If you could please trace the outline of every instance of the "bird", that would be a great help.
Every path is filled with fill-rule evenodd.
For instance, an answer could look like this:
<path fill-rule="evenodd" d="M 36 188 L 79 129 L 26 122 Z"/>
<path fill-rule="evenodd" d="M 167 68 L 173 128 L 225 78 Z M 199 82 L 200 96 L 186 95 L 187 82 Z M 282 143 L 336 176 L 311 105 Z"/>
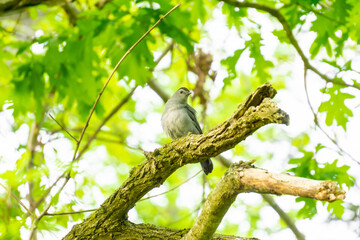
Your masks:
<path fill-rule="evenodd" d="M 187 135 L 189 133 L 202 134 L 202 131 L 196 117 L 196 110 L 190 106 L 187 102 L 188 97 L 191 93 L 187 88 L 181 87 L 172 95 L 165 105 L 164 111 L 162 115 L 161 120 L 162 127 L 166 134 L 173 140 L 180 138 Z M 200 163 L 203 170 L 206 175 L 212 172 L 213 168 L 213 164 L 211 160 L 207 159 Z"/>

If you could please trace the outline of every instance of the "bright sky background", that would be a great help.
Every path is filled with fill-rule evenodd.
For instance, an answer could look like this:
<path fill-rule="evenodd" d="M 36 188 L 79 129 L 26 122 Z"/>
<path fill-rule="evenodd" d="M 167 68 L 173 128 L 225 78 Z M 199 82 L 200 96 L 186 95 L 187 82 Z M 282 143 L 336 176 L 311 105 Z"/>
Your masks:
<path fill-rule="evenodd" d="M 303 64 L 300 58 L 296 55 L 295 61 L 284 65 L 284 71 L 293 70 L 292 80 L 287 82 L 290 91 L 280 91 L 276 97 L 280 107 L 290 115 L 290 126 L 271 125 L 266 127 L 284 128 L 290 135 L 295 136 L 314 127 L 312 115 L 306 101 L 303 82 Z M 235 30 L 228 31 L 225 25 L 225 21 L 219 10 L 215 12 L 216 19 L 209 22 L 205 25 L 210 35 L 204 36 L 199 46 L 206 52 L 211 52 L 215 58 L 212 68 L 218 72 L 215 86 L 221 87 L 222 79 L 226 76 L 226 72 L 220 69 L 219 59 L 233 54 L 235 50 L 243 47 L 244 40 L 239 38 Z M 319 201 L 318 215 L 310 220 L 299 220 L 296 224 L 300 231 L 305 234 L 307 240 L 359 239 L 359 224 L 347 224 L 342 221 L 327 221 L 328 213 Z M 29 130 L 27 126 L 22 126 L 15 134 L 11 130 L 11 125 L 13 121 L 10 110 L 0 113 L 0 161 L 7 164 L 1 166 L 0 173 L 15 167 L 15 162 L 22 153 L 16 150 L 19 144 L 25 145 Z M 83 157 L 87 159 L 86 163 L 80 162 L 79 169 L 96 176 L 97 183 L 101 185 L 116 181 L 116 171 L 129 172 L 129 167 L 125 164 L 117 169 L 102 166 L 99 160 L 107 158 L 105 148 L 100 147 Z M 129 143 L 134 145 L 141 143 L 144 150 L 152 150 L 160 146 L 155 143 L 157 134 L 162 134 L 160 119 L 160 114 L 154 113 L 148 116 L 146 123 L 140 125 L 135 123 L 130 126 L 134 136 L 129 139 Z M 289 143 L 283 141 L 274 143 L 270 140 L 266 144 L 250 137 L 245 141 L 255 154 L 262 149 L 277 149 L 273 159 L 266 161 L 262 167 L 275 172 L 283 172 L 288 166 L 284 164 L 291 148 Z M 250 226 L 246 219 L 246 210 L 241 201 L 249 204 L 262 202 L 261 197 L 257 194 L 240 194 L 234 205 L 226 215 L 223 221 L 238 224 L 240 232 L 245 234 Z M 348 125 L 349 130 L 346 135 L 341 131 L 336 132 L 340 145 L 356 158 L 360 159 L 359 143 L 360 129 L 359 125 L 360 119 L 359 107 L 355 109 L 353 117 Z M 195 209 L 202 195 L 201 175 L 200 175 L 181 186 L 177 204 Z M 276 49 L 277 39 L 272 36 L 273 26 L 263 15 L 251 10 L 252 16 L 262 27 L 262 35 L 265 46 L 261 49 L 265 57 L 271 56 Z M 137 104 L 137 111 L 142 112 L 154 106 L 163 104 L 161 99 L 147 87 L 137 89 L 133 97 Z M 73 151 L 71 145 L 67 140 L 59 139 L 48 145 L 44 150 L 46 157 L 55 158 L 51 146 L 57 146 L 61 159 L 71 159 Z M 308 76 L 309 90 L 312 105 L 317 107 L 321 100 L 319 89 L 324 86 L 324 82 L 310 72 Z M 259 213 L 263 217 L 260 224 L 271 229 L 277 226 L 279 217 L 271 207 L 264 207 Z M 263 240 L 270 239 L 295 239 L 294 235 L 289 228 L 270 235 L 266 232 L 260 231 L 255 232 L 254 236 Z M 301 208 L 303 203 L 295 203 L 295 197 L 289 196 L 275 197 L 276 202 L 286 211 L 296 207 Z M 297 38 L 303 50 L 307 52 L 315 36 L 311 33 L 301 33 Z M 339 164 L 346 164 L 351 166 L 349 173 L 356 177 L 359 186 L 360 167 L 344 156 L 339 160 Z M 345 202 L 359 204 L 360 194 L 359 187 L 355 187 L 347 192 Z M 249 73 L 253 62 L 245 54 L 241 58 L 237 68 Z M 335 149 L 337 148 L 329 142 L 321 132 L 318 131 L 311 136 L 311 141 L 314 145 L 320 142 L 325 143 Z M 41 239 L 58 239 L 64 236 L 72 227 L 56 233 L 46 233 Z M 337 157 L 332 150 L 321 152 L 319 160 L 324 162 L 333 160 Z M 69 201 L 74 188 L 74 184 L 71 180 L 65 190 L 63 196 L 64 201 Z M 95 192 L 90 189 L 88 194 L 95 197 L 99 206 L 105 199 L 103 194 Z M 159 204 L 166 204 L 167 200 L 164 195 L 150 200 Z M 129 216 L 131 221 L 138 222 L 136 210 L 131 210 Z M 157 194 L 167 190 L 165 186 L 152 190 L 149 195 Z M 78 210 L 92 208 L 92 203 L 84 201 Z M 191 165 L 194 174 L 200 169 L 200 165 Z M 331 74 L 328 69 L 316 63 L 324 73 Z M 214 86 L 210 95 L 215 96 L 220 92 Z M 42 46 L 34 46 L 34 51 L 41 51 Z M 57 171 L 57 166 L 48 166 L 53 172 Z M 23 238 L 27 239 L 28 231 L 23 230 Z M 162 64 L 167 65 L 165 57 Z M 4 193 L 4 189 L 0 188 L 0 193 Z M 26 189 L 21 194 L 26 196 Z M 228 157 L 232 157 L 228 153 L 224 153 Z M 345 212 L 345 218 L 350 214 Z M 50 212 L 56 210 L 51 207 Z M 348 54 L 357 54 L 352 51 Z M 220 163 L 215 163 L 215 167 Z M 220 224 L 220 229 L 224 226 Z"/>

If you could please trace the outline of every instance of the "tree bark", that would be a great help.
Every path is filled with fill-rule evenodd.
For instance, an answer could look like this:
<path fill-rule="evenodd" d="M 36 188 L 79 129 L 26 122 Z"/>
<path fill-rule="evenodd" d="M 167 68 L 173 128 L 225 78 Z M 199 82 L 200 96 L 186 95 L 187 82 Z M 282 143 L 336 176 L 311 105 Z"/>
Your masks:
<path fill-rule="evenodd" d="M 287 174 L 283 174 L 269 173 L 267 170 L 255 168 L 248 163 L 240 162 L 231 165 L 222 178 L 208 197 L 200 214 L 190 231 L 184 236 L 183 240 L 203 240 L 210 239 L 213 235 L 225 214 L 239 193 L 247 192 L 270 193 L 279 195 L 283 194 L 313 198 L 319 200 L 332 201 L 345 199 L 345 191 L 339 188 L 336 182 L 330 181 L 321 181 L 292 176 Z"/>
<path fill-rule="evenodd" d="M 96 239 L 121 239 L 132 240 L 145 239 L 168 240 L 180 240 L 190 229 L 174 229 L 147 224 L 136 224 L 129 222 L 123 225 L 121 231 L 111 232 L 105 233 Z M 259 240 L 256 238 L 245 238 L 233 236 L 217 234 L 214 234 L 212 239 L 221 240 Z"/>

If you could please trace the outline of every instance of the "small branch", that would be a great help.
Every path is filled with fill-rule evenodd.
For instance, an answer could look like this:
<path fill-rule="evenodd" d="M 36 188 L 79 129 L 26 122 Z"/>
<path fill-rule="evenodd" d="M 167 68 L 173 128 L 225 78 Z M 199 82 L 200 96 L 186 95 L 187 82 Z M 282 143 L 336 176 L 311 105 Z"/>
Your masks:
<path fill-rule="evenodd" d="M 162 53 L 155 62 L 155 66 L 157 66 L 162 59 L 166 56 L 168 52 L 172 50 L 174 46 L 174 40 L 172 40 L 168 46 Z M 153 69 L 155 68 L 151 69 L 151 70 L 155 70 Z"/>
<path fill-rule="evenodd" d="M 65 176 L 65 172 L 60 176 L 59 176 L 53 184 L 48 188 L 40 199 L 35 203 L 34 208 L 37 208 L 45 199 L 49 194 L 52 188 L 57 184 L 59 180 Z"/>
<path fill-rule="evenodd" d="M 12 193 L 10 189 L 9 189 L 1 183 L 0 184 L 14 199 L 27 211 L 29 215 L 33 215 L 30 211 L 20 199 L 19 198 L 18 199 L 16 195 Z"/>
<path fill-rule="evenodd" d="M 341 200 L 345 198 L 345 191 L 339 188 L 336 182 L 330 181 L 321 181 L 292 176 L 285 174 L 270 173 L 267 170 L 254 168 L 248 163 L 240 162 L 231 165 L 230 167 L 208 197 L 200 214 L 190 231 L 184 236 L 183 240 L 192 239 L 210 239 L 216 230 L 226 212 L 227 212 L 239 193 L 253 192 L 266 194 L 270 193 L 280 195 L 284 194 L 304 197 L 327 201 Z"/>
<path fill-rule="evenodd" d="M 307 102 L 312 113 L 314 117 L 314 122 L 316 127 L 317 126 L 323 133 L 339 150 L 341 152 L 348 156 L 350 159 L 359 165 L 360 165 L 360 161 L 359 161 L 341 147 L 338 142 L 327 133 L 321 126 L 318 120 L 317 114 L 311 104 L 310 98 L 308 93 L 307 82 L 307 67 L 308 66 L 304 65 L 304 85 L 307 101 Z"/>
<path fill-rule="evenodd" d="M 126 97 L 115 106 L 110 113 L 106 116 L 98 127 L 92 135 L 92 136 L 89 137 L 85 145 L 79 153 L 77 157 L 78 160 L 84 153 L 88 148 L 93 140 L 95 139 L 97 135 L 100 131 L 103 126 L 120 110 L 125 103 L 127 103 L 133 94 L 137 87 L 136 85 L 126 96 Z"/>
<path fill-rule="evenodd" d="M 315 180 L 283 174 L 269 173 L 267 170 L 254 168 L 242 168 L 239 174 L 239 180 L 242 187 L 241 192 L 247 192 L 270 193 L 280 195 L 284 194 L 288 195 L 299 196 L 318 200 L 331 202 L 337 200 L 343 200 L 345 197 L 345 191 L 339 188 L 337 182 L 331 181 L 330 180 L 324 181 Z"/>
<path fill-rule="evenodd" d="M 305 236 L 298 230 L 294 222 L 289 216 L 286 212 L 283 211 L 275 201 L 272 196 L 266 194 L 262 194 L 263 199 L 275 210 L 280 217 L 285 223 L 292 231 L 295 235 L 297 239 L 298 240 L 305 240 Z"/>
<path fill-rule="evenodd" d="M 53 121 L 54 120 L 61 128 L 62 129 L 76 142 L 78 142 L 78 141 L 67 129 L 63 126 L 49 113 L 50 119 L 51 117 Z"/>
<path fill-rule="evenodd" d="M 163 91 L 163 90 L 153 78 L 149 78 L 147 84 L 148 82 L 149 87 L 155 91 L 165 103 L 169 98 L 169 97 L 165 91 Z M 172 50 L 174 46 L 174 41 L 172 41 L 169 45 L 159 57 L 155 62 L 155 66 L 157 66 L 160 61 L 166 56 L 168 52 Z M 153 68 L 152 70 L 154 70 Z"/>
<path fill-rule="evenodd" d="M 95 208 L 93 209 L 83 210 L 70 212 L 54 213 L 45 213 L 44 216 L 51 216 L 66 215 L 76 214 L 95 211 L 99 208 Z"/>
<path fill-rule="evenodd" d="M 169 98 L 168 94 L 163 90 L 153 78 L 150 78 L 148 81 L 148 83 L 149 87 L 155 91 L 164 102 L 168 102 L 167 101 Z"/>
<path fill-rule="evenodd" d="M 176 189 L 189 181 L 194 178 L 202 172 L 202 170 L 200 170 L 200 171 L 196 173 L 196 174 L 180 184 L 166 191 L 159 194 L 154 195 L 144 198 L 140 199 L 138 202 L 150 199 L 156 197 L 163 195 L 172 191 Z"/>
<path fill-rule="evenodd" d="M 47 212 L 50 207 L 51 207 L 53 199 L 53 197 L 51 197 L 51 199 L 44 209 L 40 214 L 40 215 L 36 217 L 33 221 L 31 225 L 30 234 L 29 240 L 33 239 L 33 237 L 35 233 L 37 228 L 37 224 Z M 70 176 L 67 176 L 64 182 L 60 188 L 54 196 L 61 193 L 61 191 L 62 191 L 69 180 L 70 178 Z M 59 178 L 60 180 L 60 177 Z"/>

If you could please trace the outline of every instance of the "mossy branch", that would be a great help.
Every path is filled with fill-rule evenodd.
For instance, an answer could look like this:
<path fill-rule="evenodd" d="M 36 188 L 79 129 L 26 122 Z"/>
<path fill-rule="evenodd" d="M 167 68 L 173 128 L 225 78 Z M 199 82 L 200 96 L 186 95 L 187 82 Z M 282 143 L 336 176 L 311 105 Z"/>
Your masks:
<path fill-rule="evenodd" d="M 211 157 L 213 157 L 227 150 L 232 148 L 237 144 L 245 139 L 261 127 L 271 123 L 288 124 L 290 119 L 287 114 L 277 107 L 276 103 L 271 100 L 276 94 L 276 90 L 269 84 L 264 84 L 256 89 L 236 110 L 229 118 L 206 133 L 201 135 L 195 135 L 191 134 L 170 143 L 152 152 L 144 152 L 147 160 L 131 170 L 128 178 L 117 191 L 116 191 L 103 203 L 101 207 L 82 223 L 75 226 L 65 239 L 70 239 L 81 236 L 88 239 L 95 238 L 107 231 L 121 226 L 127 222 L 127 214 L 144 195 L 154 188 L 159 186 L 175 171 L 186 164 L 193 163 L 197 163 Z"/>
<path fill-rule="evenodd" d="M 312 198 L 319 200 L 332 201 L 345 199 L 345 191 L 339 188 L 337 183 L 332 181 L 321 181 L 292 176 L 287 174 L 281 174 L 271 173 L 263 169 L 254 168 L 251 164 L 244 162 L 240 162 L 231 165 L 222 178 L 208 197 L 200 214 L 190 231 L 184 236 L 183 240 L 202 240 L 211 239 L 222 219 L 239 193 L 250 192 L 278 194 L 277 195 L 284 194 Z"/>

